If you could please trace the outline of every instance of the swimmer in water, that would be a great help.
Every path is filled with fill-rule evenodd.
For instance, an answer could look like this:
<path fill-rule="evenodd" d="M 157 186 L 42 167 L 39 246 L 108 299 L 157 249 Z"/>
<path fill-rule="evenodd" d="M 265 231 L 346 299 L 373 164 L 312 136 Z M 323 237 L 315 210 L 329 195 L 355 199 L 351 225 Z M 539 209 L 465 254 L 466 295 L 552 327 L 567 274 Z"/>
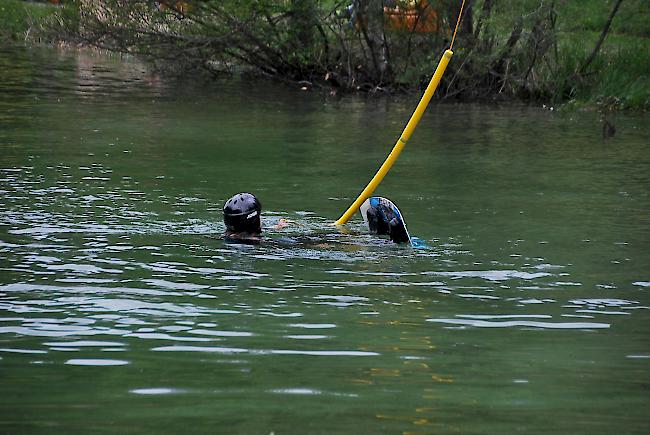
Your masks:
<path fill-rule="evenodd" d="M 238 193 L 226 201 L 223 208 L 223 217 L 226 228 L 223 238 L 227 241 L 238 243 L 255 244 L 262 242 L 261 203 L 252 193 Z M 398 210 L 393 203 L 386 199 L 372 197 L 362 207 L 362 213 L 371 233 L 379 235 L 388 235 L 391 241 L 398 243 L 408 243 L 410 239 Z M 274 230 L 280 230 L 290 225 L 290 221 L 281 218 L 279 223 L 270 228 Z"/>
<path fill-rule="evenodd" d="M 261 207 L 261 203 L 253 194 L 247 193 L 238 193 L 226 201 L 223 208 L 223 217 L 226 228 L 224 235 L 224 239 L 234 241 L 256 243 L 262 241 Z M 281 219 L 281 221 L 271 229 L 277 230 L 281 229 L 289 225 L 288 221 Z"/>
<path fill-rule="evenodd" d="M 226 201 L 223 208 L 223 218 L 226 229 L 224 236 L 225 240 L 260 241 L 262 232 L 261 219 L 261 204 L 255 196 L 249 193 L 238 193 Z"/>

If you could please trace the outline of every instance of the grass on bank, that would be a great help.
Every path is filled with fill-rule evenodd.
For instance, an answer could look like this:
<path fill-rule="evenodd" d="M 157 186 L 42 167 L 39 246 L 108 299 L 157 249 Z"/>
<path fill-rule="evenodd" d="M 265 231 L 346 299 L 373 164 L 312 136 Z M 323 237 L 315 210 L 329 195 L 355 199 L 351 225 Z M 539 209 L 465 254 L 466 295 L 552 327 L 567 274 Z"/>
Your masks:
<path fill-rule="evenodd" d="M 625 0 L 621 5 L 597 57 L 588 69 L 592 75 L 587 77 L 586 83 L 576 83 L 576 97 L 568 103 L 568 107 L 596 107 L 603 110 L 620 109 L 650 110 L 650 2 L 643 0 Z M 591 53 L 613 7 L 615 0 L 585 0 L 578 2 L 560 2 L 559 13 L 563 15 L 560 37 L 561 49 L 564 57 L 572 57 L 578 61 L 583 61 Z"/>
<path fill-rule="evenodd" d="M 609 42 L 604 44 L 599 55 L 589 67 L 589 75 L 584 79 L 585 83 L 576 83 L 576 91 L 574 99 L 568 102 L 568 107 L 596 107 L 603 110 L 622 109 L 650 110 L 650 39 L 623 35 L 608 35 Z M 580 53 L 582 59 L 586 58 L 582 42 L 576 41 L 566 43 L 565 50 L 575 53 Z M 598 35 L 592 32 L 581 37 L 581 41 L 587 41 L 593 48 Z"/>
<path fill-rule="evenodd" d="M 537 84 L 550 103 L 571 108 L 578 108 L 650 110 L 650 3 L 646 0 L 624 0 L 613 20 L 609 31 L 595 59 L 580 77 L 577 73 L 591 54 L 617 0 L 586 0 L 574 1 L 560 0 L 554 2 L 556 17 L 557 56 L 547 52 L 547 59 L 536 66 L 531 76 L 537 80 Z M 497 2 L 490 21 L 497 38 L 505 42 L 517 20 L 540 8 L 540 0 L 521 0 L 515 3 Z M 474 0 L 473 5 L 476 16 L 480 13 L 483 0 Z M 568 101 L 564 92 L 568 88 L 572 88 L 572 94 Z"/>
<path fill-rule="evenodd" d="M 51 4 L 36 2 L 30 2 L 18 0 L 0 0 L 0 42 L 10 42 L 25 41 L 28 37 L 31 29 L 38 25 L 44 18 L 54 13 L 58 8 Z"/>

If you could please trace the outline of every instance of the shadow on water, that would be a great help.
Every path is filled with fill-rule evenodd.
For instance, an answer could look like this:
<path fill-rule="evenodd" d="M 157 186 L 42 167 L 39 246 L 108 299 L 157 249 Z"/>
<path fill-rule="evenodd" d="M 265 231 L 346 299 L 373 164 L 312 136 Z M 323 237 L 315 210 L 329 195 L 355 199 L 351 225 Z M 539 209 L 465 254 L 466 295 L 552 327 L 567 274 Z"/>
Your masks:
<path fill-rule="evenodd" d="M 190 417 L 196 431 L 311 433 L 351 432 L 362 424 L 371 433 L 502 432 L 552 430 L 575 433 L 645 430 L 646 423 L 649 351 L 647 341 L 650 222 L 648 129 L 646 115 L 618 115 L 616 138 L 603 142 L 595 113 L 550 113 L 536 108 L 432 105 L 408 148 L 378 192 L 399 204 L 412 232 L 427 243 L 418 250 L 366 234 L 359 218 L 342 230 L 331 225 L 377 168 L 415 105 L 411 100 L 347 96 L 339 100 L 261 82 L 179 83 L 158 78 L 134 60 L 80 51 L 4 49 L 0 52 L 0 144 L 0 366 L 5 394 L 0 400 L 0 431 L 130 432 L 183 432 Z M 282 232 L 269 230 L 260 245 L 234 245 L 220 240 L 222 202 L 237 191 L 252 191 L 262 199 L 265 228 L 285 218 L 296 223 Z"/>

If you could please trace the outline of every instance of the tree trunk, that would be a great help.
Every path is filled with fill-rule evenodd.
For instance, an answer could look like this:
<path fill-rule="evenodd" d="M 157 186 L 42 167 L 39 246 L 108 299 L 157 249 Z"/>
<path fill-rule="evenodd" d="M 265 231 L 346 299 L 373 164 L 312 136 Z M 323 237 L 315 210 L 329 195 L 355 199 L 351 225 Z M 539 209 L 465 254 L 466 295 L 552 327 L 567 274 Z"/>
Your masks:
<path fill-rule="evenodd" d="M 316 8 L 313 0 L 292 0 L 290 10 L 291 17 L 292 41 L 297 48 L 309 49 L 314 44 L 314 33 L 316 21 Z"/>
<path fill-rule="evenodd" d="M 618 10 L 623 0 L 618 0 L 614 6 L 604 27 L 594 49 L 588 58 L 585 62 L 580 69 L 580 74 L 583 74 L 596 57 L 609 30 L 614 17 Z"/>
<path fill-rule="evenodd" d="M 474 33 L 474 40 L 478 40 L 480 33 L 484 23 L 490 18 L 491 13 L 493 4 L 493 0 L 484 0 L 481 12 Z"/>
<path fill-rule="evenodd" d="M 383 0 L 359 0 L 359 16 L 363 33 L 371 55 L 371 59 L 373 63 L 372 68 L 374 71 L 372 78 L 375 83 L 379 84 L 388 79 L 390 74 L 389 52 L 388 45 L 384 32 Z"/>
<path fill-rule="evenodd" d="M 472 0 L 465 0 L 465 4 L 458 33 L 460 35 L 470 36 L 473 35 L 473 23 Z M 449 21 L 451 29 L 453 30 L 457 22 L 462 4 L 462 0 L 453 0 L 449 9 Z"/>

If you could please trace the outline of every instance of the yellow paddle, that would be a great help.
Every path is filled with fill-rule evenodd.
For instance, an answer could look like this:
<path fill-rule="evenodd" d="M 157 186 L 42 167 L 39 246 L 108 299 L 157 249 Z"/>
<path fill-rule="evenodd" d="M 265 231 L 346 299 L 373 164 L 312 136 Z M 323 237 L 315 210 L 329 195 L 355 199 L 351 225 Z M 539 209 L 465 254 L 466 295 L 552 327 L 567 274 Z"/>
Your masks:
<path fill-rule="evenodd" d="M 395 162 L 415 129 L 428 105 L 442 77 L 453 54 L 452 50 L 456 35 L 460 22 L 465 1 L 463 0 L 459 14 L 456 26 L 449 49 L 445 51 L 420 101 L 398 140 L 390 153 L 375 175 L 358 197 L 335 223 L 335 225 L 344 225 L 356 212 L 367 198 L 371 196 Z"/>

